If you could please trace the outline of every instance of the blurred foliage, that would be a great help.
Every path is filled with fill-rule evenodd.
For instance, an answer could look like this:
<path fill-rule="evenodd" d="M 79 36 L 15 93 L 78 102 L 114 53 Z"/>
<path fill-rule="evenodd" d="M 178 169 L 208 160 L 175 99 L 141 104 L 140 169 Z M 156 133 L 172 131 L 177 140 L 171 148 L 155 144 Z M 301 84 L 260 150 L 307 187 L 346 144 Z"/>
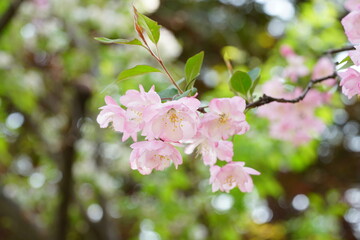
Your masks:
<path fill-rule="evenodd" d="M 95 119 L 106 94 L 117 98 L 129 89 L 137 88 L 140 83 L 148 90 L 154 84 L 158 92 L 170 86 L 165 77 L 157 72 L 112 84 L 121 71 L 142 64 L 158 67 L 143 48 L 131 46 L 107 45 L 95 41 L 93 37 L 132 38 L 136 35 L 133 29 L 132 1 L 88 0 L 28 0 L 21 3 L 15 14 L 0 34 L 0 239 L 144 239 L 148 240 L 173 239 L 354 239 L 359 227 L 359 162 L 358 148 L 352 148 L 350 143 L 355 138 L 359 139 L 359 105 L 343 100 L 336 93 L 331 106 L 322 107 L 317 113 L 329 125 L 323 137 L 297 149 L 289 143 L 271 139 L 268 133 L 268 122 L 249 111 L 247 117 L 252 131 L 234 138 L 234 160 L 245 161 L 247 165 L 259 170 L 262 174 L 254 178 L 256 191 L 246 194 L 234 189 L 230 194 L 212 193 L 208 183 L 209 173 L 196 155 L 184 156 L 184 164 L 177 170 L 171 167 L 162 172 L 154 172 L 148 177 L 130 169 L 128 162 L 131 142 L 121 143 L 120 136 L 109 129 L 100 129 Z M 196 86 L 204 103 L 215 97 L 229 97 L 234 96 L 228 85 L 228 73 L 221 56 L 225 51 L 237 70 L 248 71 L 256 67 L 262 67 L 260 83 L 267 81 L 286 64 L 279 52 L 280 44 L 288 44 L 307 59 L 306 64 L 311 68 L 324 50 L 345 46 L 346 40 L 339 20 L 344 13 L 340 2 L 322 0 L 302 1 L 273 1 L 272 5 L 290 3 L 295 13 L 287 19 L 265 10 L 266 1 L 215 1 L 163 0 L 157 9 L 157 1 L 138 0 L 134 3 L 140 11 L 153 18 L 170 31 L 161 32 L 160 51 L 177 80 L 181 78 L 186 59 L 201 51 L 205 50 L 204 69 Z M 4 16 L 13 2 L 0 1 L 0 16 Z M 259 89 L 255 89 L 255 95 L 260 95 Z"/>

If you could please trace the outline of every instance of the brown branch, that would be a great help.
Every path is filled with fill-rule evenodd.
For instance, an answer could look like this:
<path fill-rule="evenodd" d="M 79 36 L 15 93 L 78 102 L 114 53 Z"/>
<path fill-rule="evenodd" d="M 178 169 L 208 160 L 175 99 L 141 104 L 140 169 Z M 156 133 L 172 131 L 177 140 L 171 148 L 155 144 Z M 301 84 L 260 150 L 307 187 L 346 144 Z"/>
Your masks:
<path fill-rule="evenodd" d="M 3 31 L 4 31 L 7 26 L 11 21 L 16 14 L 20 6 L 25 0 L 17 0 L 13 2 L 12 2 L 8 8 L 2 16 L 1 15 L 0 22 L 0 36 Z"/>
<path fill-rule="evenodd" d="M 347 46 L 342 48 L 336 49 L 331 49 L 323 53 L 323 55 L 330 55 L 346 51 L 356 50 L 354 46 Z"/>
<path fill-rule="evenodd" d="M 272 102 L 289 103 L 295 103 L 299 102 L 305 98 L 308 93 L 313 87 L 315 85 L 324 81 L 338 77 L 336 72 L 332 73 L 334 74 L 322 78 L 311 80 L 310 80 L 308 84 L 302 93 L 299 97 L 293 99 L 277 98 L 272 97 L 265 94 L 256 101 L 251 103 L 247 104 L 246 109 L 249 109 L 256 108 L 263 105 L 268 104 Z"/>

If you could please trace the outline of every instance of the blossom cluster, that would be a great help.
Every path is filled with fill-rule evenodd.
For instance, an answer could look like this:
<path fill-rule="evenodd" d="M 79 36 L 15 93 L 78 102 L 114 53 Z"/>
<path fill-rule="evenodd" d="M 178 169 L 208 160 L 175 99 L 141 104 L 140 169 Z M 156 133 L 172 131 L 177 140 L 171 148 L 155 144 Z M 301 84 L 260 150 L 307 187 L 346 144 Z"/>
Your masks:
<path fill-rule="evenodd" d="M 164 102 L 152 87 L 147 93 L 140 84 L 140 91 L 134 90 L 128 90 L 120 99 L 121 106 L 117 104 L 115 100 L 109 96 L 105 97 L 106 106 L 100 107 L 101 111 L 97 118 L 100 127 L 105 128 L 111 123 L 115 131 L 123 133 L 122 141 L 126 141 L 130 136 L 135 143 L 129 146 L 133 149 L 130 156 L 130 162 L 131 168 L 145 175 L 149 174 L 154 170 L 163 170 L 171 165 L 171 161 L 177 167 L 183 163 L 181 154 L 176 147 L 186 146 L 185 152 L 189 154 L 196 149 L 202 156 L 204 164 L 210 167 L 210 182 L 213 186 L 213 191 L 221 190 L 226 192 L 237 186 L 241 191 L 246 192 L 252 191 L 253 183 L 250 174 L 261 174 L 253 169 L 245 167 L 243 162 L 233 162 L 233 143 L 227 139 L 236 134 L 245 134 L 250 128 L 246 121 L 244 112 L 246 105 L 245 100 L 237 96 L 230 98 L 215 98 L 210 101 L 207 112 L 203 113 L 199 110 L 201 103 L 196 97 L 185 97 L 175 100 Z M 222 167 L 216 166 L 217 159 L 228 163 Z M 137 142 L 138 132 L 144 137 L 145 141 Z"/>
<path fill-rule="evenodd" d="M 355 50 L 349 51 L 349 55 L 351 59 L 356 66 L 360 66 L 360 0 L 349 0 L 345 2 L 345 8 L 351 12 L 343 18 L 341 22 L 344 28 L 346 34 L 350 43 L 354 44 Z M 340 86 L 342 86 L 342 91 L 349 99 L 356 95 L 360 95 L 360 73 L 356 68 L 348 68 L 343 72 L 339 72 L 338 74 L 341 78 Z"/>
<path fill-rule="evenodd" d="M 317 137 L 325 129 L 325 124 L 318 118 L 314 115 L 315 109 L 327 101 L 327 96 L 315 90 L 310 90 L 305 99 L 296 104 L 288 103 L 279 103 L 277 102 L 258 108 L 258 115 L 269 119 L 270 123 L 270 136 L 277 139 L 291 142 L 297 146 L 308 142 L 315 137 Z M 282 97 L 288 99 L 294 99 L 299 96 L 303 91 L 299 88 L 295 88 L 294 91 L 287 91 L 282 83 L 280 78 L 275 78 L 263 85 L 263 92 L 270 95 Z"/>
<path fill-rule="evenodd" d="M 297 103 L 282 103 L 276 102 L 260 107 L 257 112 L 259 116 L 267 118 L 270 122 L 270 134 L 273 138 L 291 142 L 296 146 L 304 144 L 308 142 L 315 137 L 318 137 L 325 128 L 325 124 L 320 119 L 315 116 L 315 112 L 318 107 L 330 100 L 330 93 L 324 93 L 312 88 L 303 100 Z M 303 93 L 303 89 L 299 87 L 287 89 L 283 83 L 287 80 L 297 83 L 300 78 L 309 74 L 310 70 L 305 64 L 305 58 L 296 54 L 290 46 L 283 45 L 280 50 L 281 55 L 287 60 L 288 65 L 280 75 L 265 83 L 262 88 L 262 92 L 270 96 L 275 96 L 279 98 L 290 99 L 296 99 Z M 331 76 L 334 72 L 335 66 L 331 59 L 327 57 L 321 57 L 313 68 L 312 79 L 319 79 Z M 323 83 L 327 88 L 336 85 L 336 79 L 328 79 Z"/>

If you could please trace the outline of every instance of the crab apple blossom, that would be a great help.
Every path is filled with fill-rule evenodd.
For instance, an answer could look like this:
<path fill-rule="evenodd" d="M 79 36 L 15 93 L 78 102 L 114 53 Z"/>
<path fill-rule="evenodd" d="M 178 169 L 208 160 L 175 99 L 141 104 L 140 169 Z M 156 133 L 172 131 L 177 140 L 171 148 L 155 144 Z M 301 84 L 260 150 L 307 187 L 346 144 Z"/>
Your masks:
<path fill-rule="evenodd" d="M 120 97 L 120 103 L 126 107 L 138 112 L 143 112 L 147 107 L 151 105 L 159 104 L 161 103 L 161 99 L 159 95 L 155 92 L 155 89 L 153 85 L 150 90 L 146 93 L 142 85 L 139 85 L 139 87 L 140 91 L 134 90 L 128 90 L 125 94 L 125 95 Z"/>
<path fill-rule="evenodd" d="M 343 94 L 347 96 L 349 99 L 353 97 L 355 95 L 359 95 L 360 93 L 360 73 L 356 70 L 352 68 L 348 68 L 347 70 L 343 72 L 339 72 L 338 75 L 341 77 L 340 86 L 342 86 L 342 90 Z"/>
<path fill-rule="evenodd" d="M 233 188 L 237 187 L 243 192 L 251 192 L 253 189 L 253 183 L 252 179 L 249 175 L 259 175 L 260 173 L 252 168 L 244 167 L 245 163 L 243 162 L 231 162 L 222 167 L 216 166 L 212 166 L 210 169 L 210 184 L 212 184 L 212 191 L 214 192 L 218 190 L 228 193 Z"/>
<path fill-rule="evenodd" d="M 345 9 L 349 10 L 347 11 L 352 11 L 356 10 L 360 8 L 360 0 L 347 0 L 344 4 Z"/>
<path fill-rule="evenodd" d="M 346 34 L 350 42 L 354 44 L 360 44 L 360 8 L 351 12 L 342 19 L 341 22 L 344 28 Z"/>
<path fill-rule="evenodd" d="M 331 59 L 327 57 L 321 57 L 316 64 L 313 69 L 312 79 L 318 79 L 323 78 L 329 76 L 333 74 L 335 70 L 335 66 Z M 336 84 L 336 79 L 332 78 L 325 81 L 323 82 L 328 86 L 332 86 Z"/>
<path fill-rule="evenodd" d="M 148 140 L 159 138 L 165 141 L 177 142 L 191 139 L 197 132 L 198 126 L 200 122 L 199 115 L 197 111 L 200 105 L 200 101 L 193 97 L 185 97 L 178 100 L 170 101 L 154 107 L 143 117 L 146 122 L 146 124 L 143 131 L 143 135 L 147 137 Z"/>
<path fill-rule="evenodd" d="M 115 100 L 109 96 L 105 97 L 106 106 L 100 107 L 101 111 L 97 117 L 97 121 L 101 128 L 106 128 L 112 121 L 112 125 L 115 131 L 123 133 L 122 141 L 125 141 L 131 136 L 134 141 L 138 140 L 137 139 L 137 133 L 140 129 L 136 123 L 128 120 L 127 112 L 117 104 Z"/>
<path fill-rule="evenodd" d="M 224 140 L 217 141 L 213 141 L 210 139 L 204 137 L 200 137 L 202 138 L 196 140 L 191 144 L 186 147 L 185 152 L 187 154 L 191 154 L 197 146 L 198 151 L 202 156 L 203 161 L 205 165 L 209 165 L 211 166 L 215 164 L 217 160 L 218 159 L 224 161 L 230 162 L 232 160 L 233 154 L 233 143 L 229 141 L 222 141 Z"/>
<path fill-rule="evenodd" d="M 360 46 L 355 46 L 355 50 L 349 51 L 349 55 L 351 59 L 355 65 L 360 66 Z"/>
<path fill-rule="evenodd" d="M 291 81 L 295 82 L 300 77 L 307 76 L 305 75 L 309 74 L 309 70 L 305 65 L 305 61 L 304 57 L 298 55 L 294 52 L 290 46 L 284 45 L 280 48 L 280 52 L 286 59 L 288 63 L 288 66 L 284 69 L 283 73 L 283 77 L 285 78 L 289 78 Z"/>
<path fill-rule="evenodd" d="M 249 125 L 246 121 L 244 112 L 246 105 L 245 100 L 240 97 L 236 96 L 231 98 L 216 98 L 211 100 L 209 104 L 209 112 L 205 113 L 201 121 L 200 131 L 208 138 L 214 140 L 214 141 L 223 139 L 224 141 L 231 136 L 237 134 L 243 134 L 249 130 Z"/>
<path fill-rule="evenodd" d="M 270 123 L 270 134 L 273 138 L 292 142 L 296 146 L 304 144 L 311 140 L 314 137 L 319 136 L 325 127 L 324 123 L 314 115 L 316 108 L 329 100 L 329 95 L 321 93 L 315 90 L 310 90 L 304 100 L 294 104 L 290 103 L 273 103 L 260 107 L 257 112 L 258 115 L 269 119 Z M 264 93 L 274 96 L 290 99 L 295 98 L 300 95 L 302 91 L 300 88 L 296 88 L 293 92 L 287 92 L 283 85 L 276 78 L 264 84 L 263 89 Z M 278 95 L 272 95 L 275 91 Z M 275 88 L 271 88 L 272 85 Z"/>
<path fill-rule="evenodd" d="M 182 162 L 182 158 L 180 153 L 175 147 L 168 143 L 158 140 L 154 140 L 150 141 L 145 141 L 134 143 L 130 146 L 133 150 L 130 156 L 130 165 L 133 170 L 138 170 L 141 174 L 146 175 L 151 173 L 153 169 L 161 171 L 170 166 L 171 162 L 173 162 L 176 169 Z"/>

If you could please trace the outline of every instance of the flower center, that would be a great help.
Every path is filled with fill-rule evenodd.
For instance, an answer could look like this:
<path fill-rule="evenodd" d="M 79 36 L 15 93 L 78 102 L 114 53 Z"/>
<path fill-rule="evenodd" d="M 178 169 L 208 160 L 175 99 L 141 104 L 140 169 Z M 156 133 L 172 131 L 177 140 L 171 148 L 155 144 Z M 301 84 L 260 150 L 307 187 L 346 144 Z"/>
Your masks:
<path fill-rule="evenodd" d="M 226 178 L 225 184 L 229 184 L 227 185 L 232 186 L 233 183 L 237 181 L 235 179 L 231 174 L 230 176 Z"/>
<path fill-rule="evenodd" d="M 225 114 L 221 114 L 219 119 L 218 120 L 220 124 L 225 124 L 228 120 L 229 119 L 227 115 Z"/>

